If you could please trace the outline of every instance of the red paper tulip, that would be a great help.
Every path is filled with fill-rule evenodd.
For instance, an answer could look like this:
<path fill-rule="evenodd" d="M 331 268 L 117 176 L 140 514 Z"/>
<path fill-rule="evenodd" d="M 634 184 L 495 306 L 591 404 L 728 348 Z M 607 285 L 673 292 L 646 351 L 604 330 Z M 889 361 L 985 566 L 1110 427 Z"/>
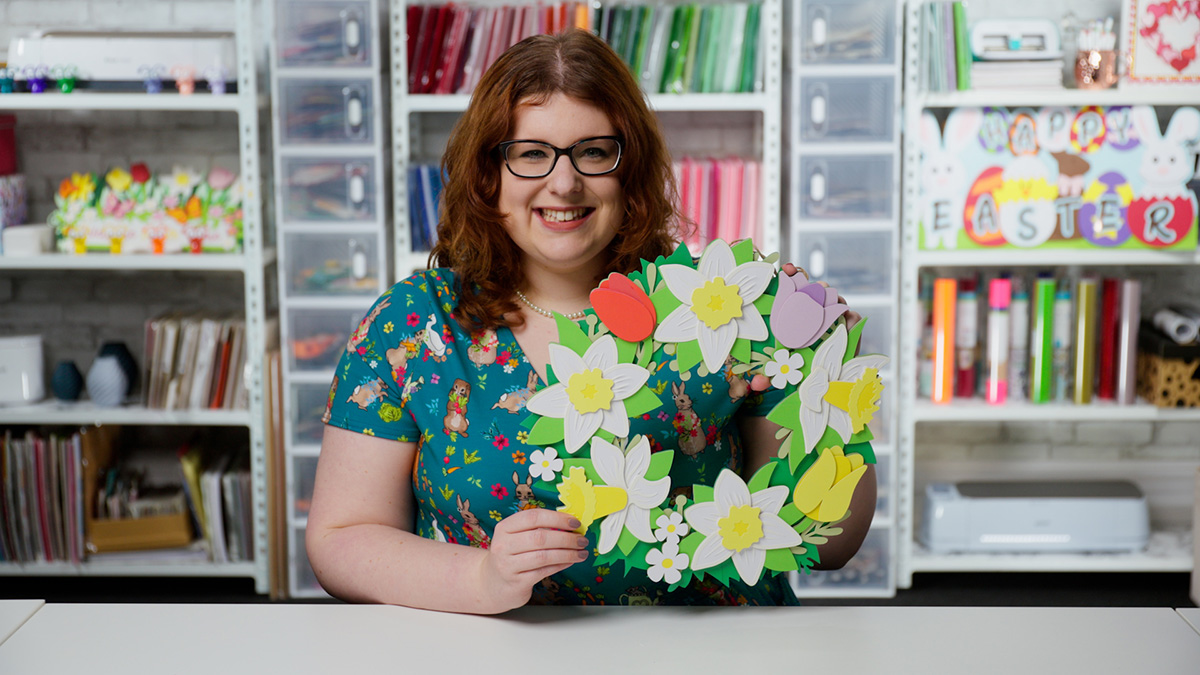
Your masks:
<path fill-rule="evenodd" d="M 151 174 L 146 164 L 142 163 L 138 163 L 131 166 L 130 172 L 133 182 L 141 184 L 149 180 Z"/>
<path fill-rule="evenodd" d="M 657 317 L 654 305 L 642 288 L 623 274 L 614 273 L 600 283 L 599 287 L 590 293 L 590 301 L 598 316 L 617 338 L 630 342 L 641 342 L 652 334 L 656 324 Z"/>

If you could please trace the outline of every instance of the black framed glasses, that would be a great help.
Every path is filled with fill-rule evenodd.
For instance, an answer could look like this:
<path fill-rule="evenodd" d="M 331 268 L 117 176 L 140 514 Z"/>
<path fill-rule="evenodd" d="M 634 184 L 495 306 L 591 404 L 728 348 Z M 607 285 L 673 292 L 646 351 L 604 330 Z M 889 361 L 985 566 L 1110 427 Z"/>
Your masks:
<path fill-rule="evenodd" d="M 510 173 L 520 178 L 540 178 L 549 175 L 554 169 L 560 156 L 567 155 L 576 171 L 585 176 L 598 176 L 613 172 L 618 166 L 622 152 L 621 140 L 614 136 L 601 136 L 583 139 L 566 148 L 560 148 L 545 142 L 529 140 L 513 140 L 500 143 L 497 147 Z"/>

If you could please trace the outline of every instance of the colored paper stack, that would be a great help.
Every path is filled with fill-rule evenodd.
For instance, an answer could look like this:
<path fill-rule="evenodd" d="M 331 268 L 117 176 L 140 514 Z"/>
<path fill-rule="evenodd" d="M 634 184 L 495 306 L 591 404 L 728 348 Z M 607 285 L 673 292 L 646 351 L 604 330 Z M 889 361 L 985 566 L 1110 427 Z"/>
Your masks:
<path fill-rule="evenodd" d="M 757 238 L 762 226 L 761 201 L 761 163 L 752 160 L 740 158 L 712 159 L 685 158 L 673 164 L 680 197 L 679 210 L 690 226 L 684 240 L 692 251 L 697 254 L 714 238 L 720 238 L 730 242 L 745 238 Z"/>

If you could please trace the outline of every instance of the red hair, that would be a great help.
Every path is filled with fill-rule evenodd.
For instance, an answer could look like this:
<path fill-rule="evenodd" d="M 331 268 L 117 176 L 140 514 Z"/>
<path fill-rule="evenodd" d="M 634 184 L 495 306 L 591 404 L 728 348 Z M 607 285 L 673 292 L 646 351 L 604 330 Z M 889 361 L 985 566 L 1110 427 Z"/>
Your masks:
<path fill-rule="evenodd" d="M 608 45 L 588 31 L 574 30 L 555 35 L 540 35 L 527 38 L 503 53 L 481 78 L 468 107 L 455 126 L 441 164 L 445 179 L 437 242 L 428 258 L 431 266 L 453 268 L 460 282 L 457 320 L 468 331 L 521 324 L 503 317 L 517 308 L 514 291 L 523 275 L 521 252 L 503 226 L 505 214 L 498 209 L 502 164 L 494 149 L 511 134 L 516 109 L 523 103 L 542 104 L 558 92 L 604 111 L 623 143 L 622 159 L 617 171 L 625 199 L 623 219 L 610 246 L 601 279 L 612 272 L 627 273 L 639 269 L 639 261 L 669 254 L 676 242 L 672 228 L 677 221 L 675 183 L 670 158 L 655 115 L 650 109 L 628 67 Z"/>

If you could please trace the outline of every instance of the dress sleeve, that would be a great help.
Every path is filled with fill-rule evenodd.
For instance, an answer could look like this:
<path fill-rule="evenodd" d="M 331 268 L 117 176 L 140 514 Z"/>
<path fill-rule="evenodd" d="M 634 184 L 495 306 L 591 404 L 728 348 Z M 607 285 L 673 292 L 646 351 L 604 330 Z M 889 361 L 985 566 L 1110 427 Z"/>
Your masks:
<path fill-rule="evenodd" d="M 404 369 L 392 369 L 389 354 L 407 348 L 401 344 L 401 333 L 393 328 L 404 325 L 400 308 L 412 311 L 418 305 L 428 305 L 429 299 L 415 290 L 412 285 L 403 282 L 396 285 L 377 300 L 351 336 L 335 372 L 324 420 L 327 424 L 359 433 L 405 442 L 416 442 L 421 435 L 411 412 L 407 409 L 409 400 L 404 391 Z"/>
<path fill-rule="evenodd" d="M 743 416 L 758 417 L 764 417 L 769 414 L 774 407 L 788 395 L 786 391 L 770 387 L 761 393 L 752 392 L 743 401 L 740 411 Z"/>

